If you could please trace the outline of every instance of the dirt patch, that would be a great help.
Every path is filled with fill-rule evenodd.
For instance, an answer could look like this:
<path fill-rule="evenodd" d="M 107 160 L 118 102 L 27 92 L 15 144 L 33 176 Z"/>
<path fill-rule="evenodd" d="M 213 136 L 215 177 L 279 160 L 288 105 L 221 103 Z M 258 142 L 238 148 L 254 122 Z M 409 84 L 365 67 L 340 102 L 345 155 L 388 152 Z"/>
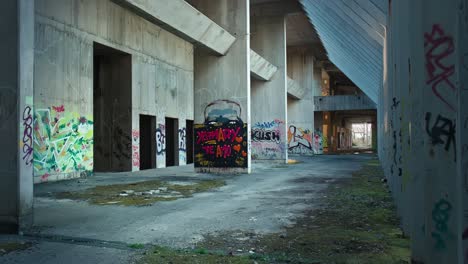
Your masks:
<path fill-rule="evenodd" d="M 26 250 L 32 247 L 33 245 L 32 243 L 28 242 L 3 242 L 5 243 L 0 242 L 0 256 L 2 256 L 8 254 L 12 252 Z"/>
<path fill-rule="evenodd" d="M 153 181 L 148 181 L 124 184 L 119 184 L 99 186 L 76 192 L 64 192 L 54 195 L 58 199 L 84 200 L 97 205 L 114 205 L 137 206 L 149 206 L 156 202 L 177 200 L 177 199 L 190 197 L 196 193 L 205 192 L 212 189 L 218 188 L 225 185 L 225 182 L 220 180 L 205 180 L 188 183 L 184 182 L 183 184 L 155 180 Z"/>

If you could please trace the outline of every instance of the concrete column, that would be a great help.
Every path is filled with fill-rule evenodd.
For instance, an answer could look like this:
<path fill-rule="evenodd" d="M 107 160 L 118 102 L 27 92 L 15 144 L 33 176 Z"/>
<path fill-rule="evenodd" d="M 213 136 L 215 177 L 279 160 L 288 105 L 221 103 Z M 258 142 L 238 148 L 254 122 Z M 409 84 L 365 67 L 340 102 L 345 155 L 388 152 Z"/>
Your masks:
<path fill-rule="evenodd" d="M 0 45 L 0 98 L 0 145 L 2 149 L 0 153 L 0 170 L 1 174 L 0 181 L 0 232 L 16 232 L 21 229 L 29 227 L 32 223 L 33 191 L 33 120 L 33 79 L 34 57 L 34 1 L 22 0 L 7 0 L 2 2 L 2 7 L 0 11 L 0 34 L 2 38 Z"/>
<path fill-rule="evenodd" d="M 220 57 L 206 52 L 199 48 L 195 51 L 194 74 L 195 79 L 194 140 L 194 158 L 196 171 L 201 172 L 226 173 L 250 173 L 250 167 L 250 70 L 250 0 L 221 0 L 217 1 L 205 0 L 195 0 L 192 5 L 237 38 L 235 42 L 225 56 Z"/>
<path fill-rule="evenodd" d="M 314 72 L 314 58 L 311 50 L 304 48 L 288 48 L 288 76 L 298 82 L 307 92 L 301 100 L 297 100 L 292 98 L 288 98 L 288 144 L 289 154 L 312 155 L 315 153 L 320 154 L 323 150 L 323 139 L 318 138 L 317 143 L 314 139 L 314 110 L 314 90 L 316 90 L 317 80 L 314 78 L 318 76 Z M 321 136 L 318 132 L 316 136 Z"/>
<path fill-rule="evenodd" d="M 468 61 L 468 22 L 466 18 L 468 14 L 468 3 L 465 1 L 460 1 L 457 23 L 458 22 L 457 40 L 456 51 L 457 55 L 456 70 L 459 74 L 458 75 L 460 87 L 458 102 L 459 109 L 457 121 L 459 129 L 456 140 L 457 140 L 457 148 L 459 159 L 458 168 L 457 187 L 460 194 L 458 198 L 460 202 L 461 206 L 458 211 L 460 224 L 459 229 L 460 227 L 459 237 L 461 234 L 461 251 L 459 255 L 459 263 L 468 263 L 468 135 L 468 69 L 467 65 Z"/>
<path fill-rule="evenodd" d="M 251 37 L 251 48 L 261 56 L 278 68 L 278 70 L 270 81 L 265 82 L 252 79 L 251 102 L 252 140 L 252 158 L 256 160 L 267 160 L 285 163 L 288 159 L 287 147 L 288 141 L 286 126 L 287 122 L 287 78 L 286 47 L 286 21 L 283 15 L 271 17 L 264 16 L 252 18 L 251 27 L 252 32 Z"/>

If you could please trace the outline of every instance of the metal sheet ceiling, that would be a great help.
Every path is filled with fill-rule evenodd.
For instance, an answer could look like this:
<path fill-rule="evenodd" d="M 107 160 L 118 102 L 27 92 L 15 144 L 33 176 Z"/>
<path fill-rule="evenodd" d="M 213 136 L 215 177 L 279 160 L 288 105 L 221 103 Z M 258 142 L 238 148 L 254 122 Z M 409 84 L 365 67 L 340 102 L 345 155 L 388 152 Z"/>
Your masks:
<path fill-rule="evenodd" d="M 383 48 L 387 10 L 386 0 L 300 0 L 309 19 L 314 26 L 320 37 L 328 54 L 329 59 L 377 104 L 379 91 L 382 85 L 383 63 Z"/>

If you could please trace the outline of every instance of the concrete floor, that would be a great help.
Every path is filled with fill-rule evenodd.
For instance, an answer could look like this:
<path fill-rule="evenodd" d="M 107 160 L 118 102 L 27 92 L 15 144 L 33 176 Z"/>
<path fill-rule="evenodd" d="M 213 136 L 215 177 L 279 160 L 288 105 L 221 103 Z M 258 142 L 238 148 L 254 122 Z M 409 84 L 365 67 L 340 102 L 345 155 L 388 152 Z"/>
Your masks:
<path fill-rule="evenodd" d="M 254 164 L 251 175 L 207 175 L 193 173 L 193 166 L 176 167 L 130 173 L 97 174 L 91 178 L 44 184 L 35 186 L 35 213 L 34 228 L 28 232 L 27 237 L 12 237 L 0 236 L 0 241 L 15 239 L 32 240 L 36 242 L 33 249 L 9 254 L 0 258 L 0 263 L 24 263 L 34 259 L 34 263 L 60 263 L 65 259 L 72 259 L 78 263 L 86 263 L 88 257 L 92 262 L 107 263 L 129 263 L 137 252 L 129 249 L 126 245 L 137 243 L 163 245 L 173 247 L 191 247 L 197 242 L 203 239 L 204 234 L 239 230 L 260 233 L 281 232 L 283 227 L 294 224 L 294 220 L 301 216 L 303 212 L 321 206 L 317 200 L 324 189 L 338 179 L 350 177 L 352 172 L 358 170 L 364 162 L 375 156 L 369 155 L 342 155 L 336 156 L 293 157 L 302 163 L 292 165 L 261 163 Z M 53 194 L 57 192 L 81 190 L 94 186 L 159 179 L 172 182 L 189 181 L 196 179 L 215 179 L 226 180 L 226 186 L 209 192 L 197 194 L 193 197 L 169 202 L 162 202 L 146 207 L 103 206 L 91 205 L 86 202 L 53 199 Z M 107 262 L 98 260 L 92 256 L 107 256 Z"/>

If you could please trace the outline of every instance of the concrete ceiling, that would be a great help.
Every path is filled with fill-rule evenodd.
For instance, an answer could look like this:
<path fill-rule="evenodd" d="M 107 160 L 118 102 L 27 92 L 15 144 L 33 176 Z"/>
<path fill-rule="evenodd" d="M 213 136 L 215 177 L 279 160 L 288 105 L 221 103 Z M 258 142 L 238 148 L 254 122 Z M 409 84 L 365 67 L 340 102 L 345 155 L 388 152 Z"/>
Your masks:
<path fill-rule="evenodd" d="M 382 85 L 383 57 L 383 52 L 384 34 L 387 11 L 386 0 L 300 0 L 308 17 L 318 33 L 328 54 L 329 59 L 361 89 L 375 102 L 377 102 L 379 90 Z"/>

